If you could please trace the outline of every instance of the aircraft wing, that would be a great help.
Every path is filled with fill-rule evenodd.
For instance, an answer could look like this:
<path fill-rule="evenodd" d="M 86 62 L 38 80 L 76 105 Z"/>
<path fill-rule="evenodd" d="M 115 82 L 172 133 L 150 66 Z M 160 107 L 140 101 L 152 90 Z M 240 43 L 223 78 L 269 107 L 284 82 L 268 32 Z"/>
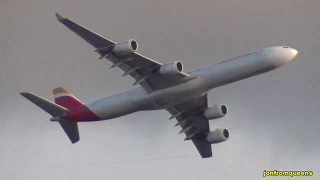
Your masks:
<path fill-rule="evenodd" d="M 208 105 L 207 100 L 207 93 L 205 95 L 172 107 L 165 109 L 172 115 L 170 119 L 176 118 L 177 122 L 176 126 L 180 125 L 182 129 L 180 133 L 184 132 L 186 136 L 185 140 L 192 140 L 202 158 L 207 158 L 212 156 L 211 144 L 204 140 L 208 132 L 210 131 L 209 122 L 203 115 L 201 115 Z"/>
<path fill-rule="evenodd" d="M 145 91 L 149 93 L 153 91 L 170 87 L 180 84 L 192 79 L 188 74 L 182 73 L 172 76 L 162 76 L 157 73 L 153 71 L 163 65 L 162 64 L 135 52 L 133 55 L 130 55 L 130 61 L 126 61 L 126 59 L 120 59 L 111 54 L 108 54 L 111 49 L 107 47 L 111 47 L 117 43 L 105 38 L 98 34 L 80 25 L 75 22 L 56 13 L 57 19 L 68 28 L 86 41 L 94 47 L 96 48 L 96 52 L 101 55 L 100 59 L 107 59 L 114 64 L 109 68 L 118 67 L 125 72 L 123 75 L 124 76 L 128 74 L 132 76 L 136 80 L 133 85 L 140 84 Z"/>

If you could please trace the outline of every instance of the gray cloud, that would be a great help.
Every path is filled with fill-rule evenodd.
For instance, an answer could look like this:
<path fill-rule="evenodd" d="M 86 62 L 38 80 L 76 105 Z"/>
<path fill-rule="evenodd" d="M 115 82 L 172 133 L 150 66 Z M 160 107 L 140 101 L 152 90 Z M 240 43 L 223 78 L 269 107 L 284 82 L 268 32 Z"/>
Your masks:
<path fill-rule="evenodd" d="M 194 179 L 198 178 L 253 179 L 262 177 L 262 170 L 313 170 L 315 175 L 311 179 L 315 179 L 319 173 L 319 126 L 318 115 L 320 79 L 318 50 L 320 44 L 319 1 L 290 0 L 257 2 L 252 0 L 218 2 L 206 0 L 196 1 L 147 1 L 141 0 L 119 1 L 94 0 L 89 2 L 81 0 L 55 1 L 17 1 L 4 1 L 0 7 L 0 24 L 0 115 L 1 119 L 0 134 L 0 179 L 104 179 L 112 177 L 119 179 Z M 224 127 L 230 129 L 231 137 L 227 142 L 213 146 L 214 157 L 210 159 L 201 159 L 192 143 L 183 141 L 184 135 L 176 135 L 181 130 L 173 125 L 177 122 L 167 120 L 170 115 L 164 111 L 141 112 L 109 121 L 80 124 L 81 141 L 72 146 L 59 125 L 49 121 L 48 115 L 18 95 L 22 91 L 32 91 L 51 100 L 52 96 L 51 89 L 63 85 L 80 99 L 87 102 L 131 88 L 133 81 L 130 77 L 122 77 L 119 69 L 108 70 L 109 65 L 100 62 L 92 47 L 56 21 L 55 11 L 70 18 L 108 38 L 117 41 L 135 38 L 139 43 L 139 52 L 162 63 L 178 60 L 183 61 L 186 71 L 258 49 L 275 45 L 287 45 L 299 50 L 298 57 L 290 64 L 274 71 L 212 90 L 209 94 L 210 103 L 227 103 L 231 113 L 223 119 L 211 122 L 211 128 Z"/>

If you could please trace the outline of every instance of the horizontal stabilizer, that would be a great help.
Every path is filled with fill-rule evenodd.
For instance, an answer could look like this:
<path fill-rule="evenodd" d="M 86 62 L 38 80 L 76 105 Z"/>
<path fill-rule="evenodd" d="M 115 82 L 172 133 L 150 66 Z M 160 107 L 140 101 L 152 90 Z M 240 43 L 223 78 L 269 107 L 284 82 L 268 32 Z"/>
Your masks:
<path fill-rule="evenodd" d="M 59 21 L 63 20 L 65 18 L 60 15 L 61 14 L 56 13 L 55 14 L 56 16 Z"/>
<path fill-rule="evenodd" d="M 53 117 L 62 115 L 68 112 L 69 110 L 52 102 L 34 94 L 30 92 L 22 92 L 24 93 L 19 93 L 27 99 L 32 102 L 39 107 L 48 113 Z"/>
<path fill-rule="evenodd" d="M 58 121 L 73 144 L 79 141 L 80 139 L 79 133 L 78 126 L 77 122 L 69 121 L 64 120 L 59 117 L 60 116 L 68 112 L 69 110 L 59 105 L 49 101 L 41 97 L 29 92 L 24 92 L 20 94 L 30 101 L 54 117 L 49 120 L 54 121 Z"/>
<path fill-rule="evenodd" d="M 69 121 L 61 119 L 60 118 L 59 122 L 61 126 L 69 138 L 72 143 L 75 143 L 79 141 L 80 139 L 79 131 L 78 127 L 78 123 L 76 122 Z"/>

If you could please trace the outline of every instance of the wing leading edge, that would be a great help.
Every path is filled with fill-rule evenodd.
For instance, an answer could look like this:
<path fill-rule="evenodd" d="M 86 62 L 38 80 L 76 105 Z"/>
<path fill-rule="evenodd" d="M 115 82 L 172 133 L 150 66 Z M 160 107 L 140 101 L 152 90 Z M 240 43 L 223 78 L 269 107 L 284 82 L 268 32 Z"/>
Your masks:
<path fill-rule="evenodd" d="M 82 26 L 75 22 L 56 13 L 56 16 L 59 21 L 68 28 L 83 39 L 96 48 L 96 52 L 100 54 L 102 59 L 106 59 L 112 62 L 113 64 L 110 68 L 118 67 L 124 71 L 123 77 L 124 76 L 129 74 L 135 79 L 135 83 L 132 85 L 139 84 L 145 91 L 149 93 L 153 91 L 163 89 L 177 85 L 183 83 L 193 78 L 187 74 L 183 73 L 173 76 L 162 76 L 157 73 L 153 72 L 153 70 L 159 68 L 162 64 L 135 52 L 130 55 L 130 57 L 117 57 L 113 54 L 109 54 L 110 50 L 116 43 Z"/>

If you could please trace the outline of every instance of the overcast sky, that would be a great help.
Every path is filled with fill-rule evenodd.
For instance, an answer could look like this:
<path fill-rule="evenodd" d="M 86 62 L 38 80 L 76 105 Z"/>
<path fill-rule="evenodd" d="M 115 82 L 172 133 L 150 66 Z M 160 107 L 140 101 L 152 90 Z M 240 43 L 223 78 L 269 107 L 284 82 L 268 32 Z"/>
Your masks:
<path fill-rule="evenodd" d="M 0 179 L 48 180 L 127 179 L 182 179 L 186 180 L 203 179 L 261 179 L 263 170 L 314 170 L 314 177 L 301 179 L 319 179 L 320 170 L 320 137 L 319 109 L 320 103 L 320 58 L 319 54 L 320 40 L 320 0 L 277 0 L 261 1 L 251 0 L 235 1 L 193 0 L 159 1 L 135 0 L 37 0 L 2 0 L 0 10 Z M 98 60 L 99 56 L 91 46 L 57 21 L 54 15 L 55 11 L 110 39 L 118 42 L 133 38 L 138 41 L 140 53 L 162 63 L 174 61 L 182 61 L 186 71 L 269 46 L 286 45 L 298 50 L 299 54 L 291 63 L 274 71 L 212 90 L 209 94 L 210 104 L 225 103 L 229 108 L 229 116 L 210 122 L 210 128 L 228 128 L 232 137 L 227 141 L 213 146 L 213 158 L 202 159 L 191 141 L 184 141 L 184 134 L 177 135 L 181 127 L 174 127 L 175 120 L 168 121 L 170 115 L 165 111 L 140 112 L 112 120 L 92 123 L 83 123 L 79 124 L 81 141 L 72 145 L 59 124 L 49 121 L 50 116 L 18 94 L 19 92 L 30 91 L 52 100 L 52 89 L 59 86 L 64 86 L 85 103 L 132 88 L 133 79 L 129 76 L 123 77 L 120 69 L 108 69 L 110 65 Z M 271 179 L 291 179 L 283 177 Z"/>

